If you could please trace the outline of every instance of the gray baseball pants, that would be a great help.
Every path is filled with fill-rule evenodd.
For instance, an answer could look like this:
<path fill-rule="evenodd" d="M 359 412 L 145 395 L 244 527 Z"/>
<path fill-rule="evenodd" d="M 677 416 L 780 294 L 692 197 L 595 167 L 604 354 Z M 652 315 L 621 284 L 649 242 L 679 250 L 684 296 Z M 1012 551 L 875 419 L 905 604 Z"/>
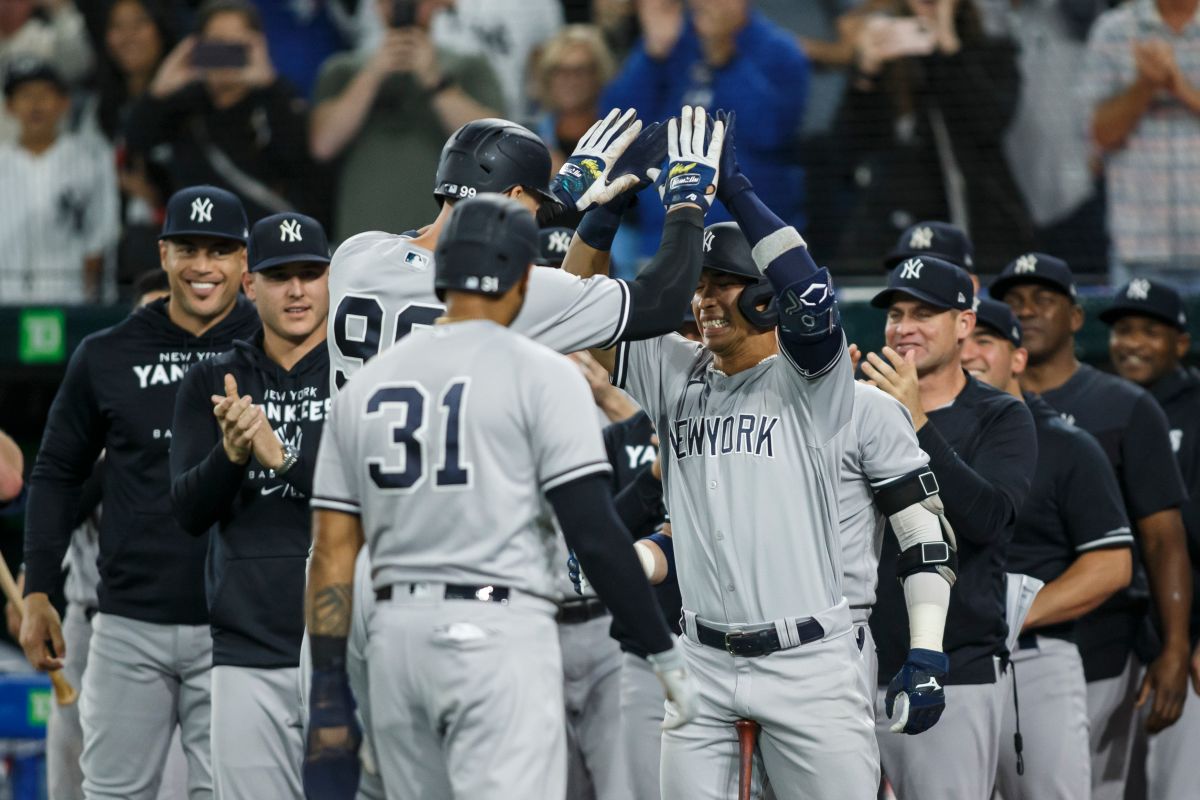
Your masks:
<path fill-rule="evenodd" d="M 561 660 L 552 602 L 525 595 L 511 595 L 507 604 L 443 599 L 444 585 L 432 584 L 398 585 L 389 601 L 377 603 L 371 619 L 367 655 L 372 737 L 385 790 L 388 798 L 469 798 L 473 800 L 562 800 L 566 791 L 566 742 Z"/>
<path fill-rule="evenodd" d="M 663 800 L 727 800 L 736 796 L 739 767 L 738 741 L 734 723 L 740 718 L 753 719 L 761 725 L 754 771 L 755 797 L 767 776 L 779 800 L 874 800 L 879 783 L 879 763 L 873 728 L 871 703 L 859 680 L 845 680 L 848 674 L 857 675 L 858 649 L 846 614 L 845 625 L 823 640 L 753 658 L 736 657 L 683 636 L 683 652 L 688 669 L 696 680 L 700 695 L 697 717 L 685 726 L 662 733 L 661 788 Z M 668 705 L 665 716 L 669 722 L 676 712 Z"/>
<path fill-rule="evenodd" d="M 623 652 L 620 675 L 620 738 L 629 775 L 631 800 L 659 800 L 661 793 L 660 787 L 661 727 L 665 714 L 665 704 L 663 688 L 647 659 Z"/>
<path fill-rule="evenodd" d="M 1011 696 L 1005 704 L 1000 746 L 996 790 L 1006 800 L 1082 800 L 1088 797 L 1091 789 L 1087 687 L 1079 651 L 1075 643 L 1052 637 L 1036 636 L 1037 648 L 1019 649 L 1013 653 L 1013 677 L 1017 686 L 1023 747 L 1024 775 L 1017 775 L 1017 759 L 1013 743 L 1016 730 L 1016 713 Z"/>
<path fill-rule="evenodd" d="M 945 686 L 946 706 L 938 724 L 918 735 L 889 732 L 891 723 L 885 712 L 886 689 L 880 688 L 877 695 L 876 730 L 883 769 L 898 800 L 986 800 L 991 797 L 997 769 L 1005 702 L 1011 703 L 1011 672 L 1000 673 L 997 666 L 998 680 L 991 684 Z"/>
<path fill-rule="evenodd" d="M 298 668 L 260 669 L 221 665 L 212 668 L 211 754 L 215 800 L 259 800 L 269 798 L 303 800 L 301 765 L 303 757 L 303 744 L 300 707 L 295 703 Z"/>
<path fill-rule="evenodd" d="M 568 764 L 566 798 L 593 797 L 597 800 L 628 800 L 631 791 L 628 770 L 624 757 L 625 749 L 620 737 L 621 691 L 621 653 L 618 643 L 609 636 L 611 617 L 605 615 L 582 623 L 557 625 L 563 666 Z"/>
<path fill-rule="evenodd" d="M 61 706 L 54 702 L 47 725 L 46 764 L 48 797 L 54 800 L 84 800 L 83 777 L 80 763 L 83 747 L 83 734 L 80 722 L 79 704 Z M 81 690 L 92 636 L 92 625 L 85 607 L 77 603 L 68 602 L 63 621 L 63 633 L 67 652 L 63 671 L 71 685 Z M 175 800 L 186 797 L 187 769 L 177 730 L 172 739 L 157 800 Z"/>
<path fill-rule="evenodd" d="M 1134 706 L 1140 681 L 1141 668 L 1131 655 L 1125 668 L 1119 676 L 1087 683 L 1087 693 L 1091 763 L 1091 800 L 1123 800 L 1130 763 L 1134 732 L 1138 717 Z"/>
<path fill-rule="evenodd" d="M 178 729 L 187 764 L 187 795 L 190 800 L 208 800 L 213 797 L 210 751 L 210 712 L 211 635 L 208 626 L 161 625 L 103 613 L 96 614 L 80 700 L 80 718 L 84 741 L 81 763 L 87 800 L 152 800 L 157 796 L 174 730 Z"/>

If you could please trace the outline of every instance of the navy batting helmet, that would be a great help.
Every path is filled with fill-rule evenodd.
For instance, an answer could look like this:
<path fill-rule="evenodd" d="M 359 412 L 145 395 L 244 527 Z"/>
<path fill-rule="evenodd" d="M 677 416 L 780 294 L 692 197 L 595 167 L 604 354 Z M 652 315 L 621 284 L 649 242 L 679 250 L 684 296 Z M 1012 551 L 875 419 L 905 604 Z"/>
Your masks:
<path fill-rule="evenodd" d="M 467 123 L 450 136 L 443 148 L 436 173 L 434 194 L 440 204 L 445 199 L 457 200 L 472 197 L 482 193 L 503 193 L 519 185 L 531 191 L 542 201 L 557 202 L 548 190 L 551 168 L 550 154 L 544 142 L 529 130 L 513 122 L 494 118 L 486 118 Z"/>
<path fill-rule="evenodd" d="M 738 298 L 738 308 L 750 323 L 756 327 L 765 330 L 773 329 L 778 323 L 778 312 L 775 294 L 769 282 L 759 270 L 753 260 L 749 243 L 737 224 L 733 222 L 722 222 L 705 227 L 703 239 L 703 268 L 742 277 L 747 281 L 747 285 Z M 766 309 L 758 308 L 765 302 Z"/>
<path fill-rule="evenodd" d="M 456 204 L 436 246 L 435 288 L 438 298 L 443 300 L 446 290 L 462 291 L 489 295 L 501 295 L 521 279 L 538 254 L 538 230 L 532 214 L 515 200 L 494 194 L 469 198 Z"/>

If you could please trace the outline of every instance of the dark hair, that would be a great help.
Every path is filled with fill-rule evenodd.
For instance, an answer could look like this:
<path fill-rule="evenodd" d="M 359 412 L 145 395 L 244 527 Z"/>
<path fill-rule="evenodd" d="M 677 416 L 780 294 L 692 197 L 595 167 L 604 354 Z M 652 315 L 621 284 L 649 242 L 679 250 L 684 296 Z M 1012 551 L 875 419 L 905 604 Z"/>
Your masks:
<path fill-rule="evenodd" d="M 148 293 L 162 291 L 169 291 L 169 283 L 167 274 L 164 269 L 158 268 L 145 271 L 138 275 L 133 282 L 132 287 L 134 304 L 138 303 L 143 296 Z"/>
<path fill-rule="evenodd" d="M 256 32 L 261 33 L 263 29 L 261 15 L 257 7 L 247 0 L 207 0 L 197 11 L 193 30 L 197 33 L 202 32 L 214 17 L 223 13 L 233 13 L 241 15 L 249 27 Z"/>
<path fill-rule="evenodd" d="M 123 115 L 134 98 L 129 97 L 126 78 L 109 55 L 107 49 L 106 34 L 113 10 L 123 2 L 133 2 L 142 7 L 156 29 L 162 44 L 160 62 L 174 47 L 178 40 L 172 14 L 161 0 L 109 0 L 104 16 L 104 35 L 101 39 L 102 47 L 97 67 L 98 117 L 101 129 L 109 139 L 115 139 L 123 126 Z"/>

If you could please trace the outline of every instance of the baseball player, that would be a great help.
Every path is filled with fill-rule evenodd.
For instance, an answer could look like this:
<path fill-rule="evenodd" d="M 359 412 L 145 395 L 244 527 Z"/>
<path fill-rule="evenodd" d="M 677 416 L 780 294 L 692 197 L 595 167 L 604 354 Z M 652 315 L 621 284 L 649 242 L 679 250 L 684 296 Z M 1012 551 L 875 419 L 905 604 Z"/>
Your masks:
<path fill-rule="evenodd" d="M 141 308 L 120 324 L 87 337 L 74 353 L 51 411 L 33 472 L 26 521 L 27 612 L 22 627 L 22 645 L 31 663 L 41 671 L 62 668 L 63 642 L 60 619 L 47 599 L 67 549 L 78 492 L 102 448 L 106 461 L 99 563 L 99 601 L 81 694 L 80 715 L 85 740 L 81 762 L 87 798 L 154 798 L 173 731 L 178 726 L 188 762 L 188 793 L 193 799 L 212 796 L 209 743 L 211 641 L 204 598 L 203 568 L 206 539 L 186 536 L 171 519 L 168 458 L 175 393 L 189 366 L 228 349 L 234 339 L 250 337 L 260 323 L 251 303 L 237 298 L 245 263 L 246 219 L 238 198 L 212 186 L 184 188 L 169 199 L 159 251 L 171 285 L 170 298 Z"/>
<path fill-rule="evenodd" d="M 870 727 L 871 703 L 859 682 L 843 680 L 857 658 L 848 605 L 842 596 L 840 547 L 837 528 L 837 457 L 831 446 L 849 420 L 853 382 L 827 271 L 815 267 L 799 234 L 763 206 L 740 171 L 728 140 L 717 172 L 716 158 L 702 163 L 699 181 L 711 180 L 750 241 L 757 273 L 753 283 L 737 275 L 707 269 L 701 276 L 692 304 L 705 344 L 693 343 L 676 334 L 619 346 L 614 365 L 614 382 L 631 393 L 654 420 L 669 454 L 662 465 L 684 612 L 684 655 L 700 686 L 700 712 L 692 724 L 663 733 L 661 786 L 663 798 L 729 798 L 739 777 L 735 721 L 746 716 L 761 724 L 761 766 L 755 782 L 767 776 L 781 798 L 806 796 L 873 797 L 878 784 L 878 761 Z M 666 195 L 696 187 L 669 170 L 665 188 Z M 768 308 L 778 298 L 778 329 Z M 676 712 L 668 707 L 665 724 L 672 725 Z"/>
<path fill-rule="evenodd" d="M 176 402 L 171 464 L 173 508 L 180 526 L 195 536 L 210 534 L 206 578 L 213 647 L 211 748 L 215 795 L 219 798 L 300 798 L 303 744 L 296 698 L 306 560 L 312 538 L 308 505 L 321 431 L 330 408 L 326 335 L 329 253 L 323 228 L 311 217 L 289 212 L 266 217 L 254 224 L 249 243 L 249 271 L 243 277 L 244 290 L 257 307 L 263 328 L 251 340 L 235 342 L 231 352 L 199 364 L 185 377 Z"/>
<path fill-rule="evenodd" d="M 1128 584 L 1132 570 L 1132 539 L 1113 469 L 1094 438 L 1066 422 L 1037 395 L 1020 393 L 1018 378 L 1027 362 L 1019 323 L 1006 304 L 983 298 L 975 303 L 977 325 L 963 347 L 962 365 L 974 378 L 1024 400 L 1033 415 L 1038 439 L 1038 460 L 1029 497 L 1021 507 L 1008 553 L 1007 571 L 1032 576 L 1044 584 L 1031 605 L 1012 657 L 1015 700 L 1005 707 L 996 789 L 1007 800 L 1070 800 L 1088 797 L 1091 789 L 1086 686 L 1082 662 L 1073 636 L 1074 622 Z M 1022 756 L 1008 745 L 1020 731 L 1024 741 Z M 1019 696 L 1021 720 L 1016 715 Z"/>
<path fill-rule="evenodd" d="M 1117 374 L 1146 388 L 1167 415 L 1172 446 L 1188 489 L 1188 499 L 1181 508 L 1193 570 L 1193 588 L 1200 583 L 1200 524 L 1196 503 L 1200 495 L 1200 420 L 1195 411 L 1200 397 L 1200 377 L 1193 368 L 1186 368 L 1180 362 L 1190 347 L 1188 321 L 1179 292 L 1160 281 L 1139 279 L 1119 289 L 1111 304 L 1099 315 L 1102 322 L 1110 326 L 1109 353 Z M 1200 780 L 1195 754 L 1200 743 L 1200 700 L 1188 698 L 1179 721 L 1149 738 L 1145 767 L 1148 797 L 1175 800 L 1192 796 Z M 1193 685 L 1200 694 L 1200 595 L 1194 588 L 1188 640 L 1193 651 L 1191 669 Z"/>
<path fill-rule="evenodd" d="M 323 437 L 314 495 L 315 543 L 308 593 L 308 621 L 314 664 L 306 787 L 311 796 L 332 796 L 324 791 L 340 764 L 356 759 L 357 745 L 344 667 L 354 560 L 364 538 L 370 550 L 377 605 L 370 622 L 368 661 L 372 730 L 385 790 L 390 797 L 561 798 L 565 792 L 564 722 L 560 695 L 545 690 L 561 681 L 561 664 L 553 626 L 554 568 L 546 500 L 606 605 L 636 632 L 651 654 L 681 723 L 694 714 L 695 689 L 652 597 L 611 503 L 598 426 L 580 424 L 575 411 L 589 397 L 586 385 L 573 363 L 507 329 L 521 309 L 538 243 L 533 216 L 514 200 L 484 195 L 458 203 L 438 244 L 435 286 L 448 305 L 440 326 L 414 333 L 366 366 L 339 395 Z"/>
<path fill-rule="evenodd" d="M 991 287 L 991 296 L 1010 305 L 1022 326 L 1024 343 L 1030 361 L 1020 380 L 1023 391 L 1036 392 L 1070 422 L 1094 435 L 1114 466 L 1146 571 L 1141 575 L 1136 557 L 1133 584 L 1079 622 L 1075 629 L 1087 679 L 1092 761 L 1093 800 L 1123 797 L 1137 704 L 1152 702 L 1145 727 L 1152 733 L 1166 728 L 1179 718 L 1186 695 L 1191 650 L 1188 639 L 1188 615 L 1191 609 L 1192 585 L 1180 508 L 1188 496 L 1171 448 L 1168 421 L 1151 395 L 1135 385 L 1076 361 L 1074 335 L 1083 325 L 1083 312 L 1076 300 L 1075 282 L 1066 262 L 1042 253 L 1025 253 L 1007 265 Z M 1144 677 L 1132 654 L 1146 619 L 1146 575 L 1164 637 L 1160 653 L 1140 648 L 1147 665 Z"/>
<path fill-rule="evenodd" d="M 974 327 L 971 283 L 967 272 L 947 262 L 923 256 L 906 260 L 890 272 L 887 288 L 872 299 L 872 306 L 888 309 L 883 354 L 869 353 L 860 364 L 864 375 L 876 386 L 902 403 L 910 413 L 920 446 L 929 455 L 929 468 L 936 474 L 946 512 L 957 539 L 959 569 L 945 624 L 945 652 L 948 659 L 933 676 L 945 689 L 945 713 L 936 727 L 916 738 L 892 733 L 894 707 L 881 687 L 877 729 L 882 764 L 898 798 L 981 800 L 990 796 L 999 752 L 1004 703 L 1011 683 L 1002 661 L 1007 655 L 1005 556 L 1017 510 L 1028 494 L 1036 444 L 1032 417 L 1021 402 L 970 377 L 961 369 L 961 348 Z M 870 623 L 879 651 L 880 669 L 885 676 L 900 665 L 909 643 L 903 639 L 905 609 L 896 575 L 902 574 L 903 560 L 890 537 L 885 540 L 878 573 L 878 592 Z"/>
<path fill-rule="evenodd" d="M 430 325 L 444 310 L 431 287 L 435 246 L 457 200 L 491 192 L 505 194 L 532 208 L 585 203 L 584 227 L 595 214 L 605 227 L 613 214 L 594 189 L 620 168 L 631 173 L 608 185 L 617 194 L 635 193 L 651 183 L 661 163 L 659 141 L 665 146 L 664 127 L 650 126 L 631 143 L 620 138 L 601 155 L 601 144 L 623 118 L 610 115 L 581 140 L 575 156 L 562 170 L 579 172 L 584 178 L 555 180 L 556 195 L 542 187 L 550 173 L 550 155 L 543 142 L 525 128 L 503 120 L 482 120 L 467 124 L 448 139 L 438 169 L 434 194 L 443 205 L 439 218 L 413 238 L 372 231 L 350 238 L 335 251 L 330 269 L 331 312 L 328 337 L 331 363 L 331 395 L 370 358 L 414 329 Z M 528 296 L 512 328 L 564 354 L 595 346 L 607 346 L 620 339 L 660 335 L 670 330 L 686 305 L 700 269 L 700 247 L 704 212 L 693 202 L 674 202 L 669 209 L 660 251 L 632 282 L 601 278 L 585 281 L 557 269 L 539 268 L 532 272 Z M 683 109 L 678 132 L 687 142 L 706 126 L 704 110 Z M 362 798 L 369 800 L 382 796 L 370 770 L 363 772 Z M 357 604 L 355 631 L 366 631 L 370 602 Z M 605 165 L 596 183 L 579 165 L 586 161 Z M 366 685 L 353 684 L 364 715 L 370 712 Z M 350 643 L 351 655 L 366 650 L 366 643 L 355 640 Z M 724 126 L 716 123 L 711 135 L 719 144 Z M 576 235 L 569 249 L 587 248 Z M 351 678 L 366 670 L 351 665 Z M 693 162 L 680 158 L 681 169 Z"/>

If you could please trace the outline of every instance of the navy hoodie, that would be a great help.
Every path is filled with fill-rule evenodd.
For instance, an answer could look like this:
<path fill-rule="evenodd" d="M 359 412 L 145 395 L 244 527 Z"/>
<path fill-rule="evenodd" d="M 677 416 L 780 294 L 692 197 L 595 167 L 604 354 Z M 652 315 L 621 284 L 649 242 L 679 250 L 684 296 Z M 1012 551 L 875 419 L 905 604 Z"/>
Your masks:
<path fill-rule="evenodd" d="M 26 593 L 51 592 L 58 581 L 74 525 L 81 490 L 102 450 L 105 454 L 99 564 L 99 611 L 157 624 L 199 625 L 208 622 L 204 598 L 203 567 L 207 541 L 185 535 L 171 515 L 168 452 L 176 393 L 188 368 L 229 349 L 234 339 L 251 337 L 260 324 L 254 305 L 240 296 L 231 314 L 203 335 L 195 336 L 171 322 L 164 299 L 136 310 L 119 324 L 86 337 L 73 354 L 50 412 L 31 477 L 25 530 Z"/>
<path fill-rule="evenodd" d="M 209 541 L 205 580 L 213 642 L 213 664 L 257 668 L 297 667 L 304 625 L 303 606 L 307 556 L 311 542 L 309 504 L 318 447 L 329 406 L 329 356 L 323 341 L 287 371 L 265 354 L 261 331 L 251 342 L 237 341 L 230 352 L 202 363 L 188 373 L 177 398 L 170 464 L 172 478 L 171 497 L 176 519 L 186 531 Z M 249 395 L 254 403 L 261 405 L 278 437 L 298 451 L 300 460 L 283 476 L 278 476 L 251 456 L 246 465 L 233 464 L 223 450 L 221 431 L 212 411 L 211 395 L 224 395 L 224 375 L 230 373 L 236 378 L 239 395 Z"/>

